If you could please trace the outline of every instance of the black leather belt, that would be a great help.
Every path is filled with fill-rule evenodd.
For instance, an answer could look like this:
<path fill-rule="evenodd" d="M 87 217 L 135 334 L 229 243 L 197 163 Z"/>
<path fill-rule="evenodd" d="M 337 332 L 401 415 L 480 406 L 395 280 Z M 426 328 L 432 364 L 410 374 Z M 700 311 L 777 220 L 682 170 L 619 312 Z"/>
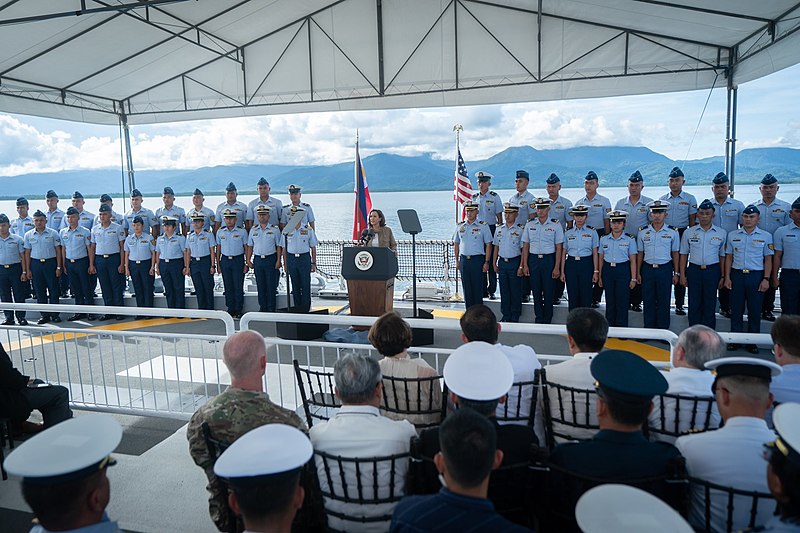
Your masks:
<path fill-rule="evenodd" d="M 521 258 L 519 257 L 521 256 L 517 256 L 510 258 L 498 257 L 505 262 L 508 262 L 517 259 Z"/>
<path fill-rule="evenodd" d="M 664 268 L 665 266 L 673 264 L 670 262 L 665 262 L 667 263 L 657 264 L 645 263 L 649 266 L 654 269 Z"/>

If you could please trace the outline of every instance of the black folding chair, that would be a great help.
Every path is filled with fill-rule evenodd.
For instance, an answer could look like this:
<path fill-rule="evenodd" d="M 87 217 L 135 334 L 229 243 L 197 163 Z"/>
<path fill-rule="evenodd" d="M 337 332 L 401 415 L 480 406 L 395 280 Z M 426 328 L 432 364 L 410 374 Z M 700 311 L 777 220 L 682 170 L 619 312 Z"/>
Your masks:
<path fill-rule="evenodd" d="M 665 393 L 654 398 L 654 413 L 649 418 L 645 433 L 657 440 L 666 441 L 674 443 L 677 438 L 686 434 L 711 430 L 719 428 L 721 419 L 713 396 L 702 397 Z"/>
<path fill-rule="evenodd" d="M 727 531 L 738 531 L 752 528 L 765 522 L 775 514 L 777 503 L 771 493 L 738 489 L 734 487 L 720 485 L 698 478 L 690 477 L 689 482 L 692 492 L 692 508 L 690 514 L 691 524 L 696 530 L 706 532 Z M 719 503 L 724 503 L 724 509 L 718 509 L 715 514 L 713 507 L 714 499 Z M 698 495 L 702 501 L 702 509 L 694 508 Z"/>
<path fill-rule="evenodd" d="M 383 380 L 383 391 L 380 409 L 395 419 L 407 419 L 419 430 L 440 425 L 446 414 L 447 400 L 447 388 L 440 376 L 436 376 L 420 378 L 404 378 L 384 375 Z"/>
<path fill-rule="evenodd" d="M 542 368 L 540 374 L 542 386 L 545 438 L 549 449 L 553 449 L 557 443 L 556 438 L 566 441 L 574 441 L 585 440 L 586 437 L 579 437 L 574 430 L 580 430 L 596 432 L 600 429 L 596 421 L 595 406 L 597 395 L 595 389 L 579 389 L 547 381 L 546 370 Z M 551 395 L 555 398 L 555 404 Z"/>
<path fill-rule="evenodd" d="M 505 423 L 523 423 L 532 428 L 534 427 L 536 407 L 539 393 L 540 383 L 541 369 L 535 369 L 533 380 L 514 382 L 509 392 L 506 402 L 502 404 L 502 414 L 498 414 L 497 418 L 498 422 Z M 526 398 L 529 394 L 530 398 Z"/>
<path fill-rule="evenodd" d="M 312 427 L 315 420 L 328 421 L 342 405 L 335 395 L 335 388 L 333 372 L 317 371 L 301 367 L 299 361 L 293 359 L 293 364 L 308 427 Z"/>

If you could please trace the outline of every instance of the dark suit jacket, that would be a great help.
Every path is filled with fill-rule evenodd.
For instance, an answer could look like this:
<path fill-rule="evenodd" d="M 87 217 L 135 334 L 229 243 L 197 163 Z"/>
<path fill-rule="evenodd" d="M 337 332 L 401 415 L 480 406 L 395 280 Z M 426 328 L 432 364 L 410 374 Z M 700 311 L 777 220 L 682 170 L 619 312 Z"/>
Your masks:
<path fill-rule="evenodd" d="M 21 374 L 18 370 L 14 368 L 10 358 L 0 343 L 0 416 L 8 417 L 14 421 L 25 421 L 30 415 L 32 410 L 25 397 L 22 393 L 30 378 Z"/>

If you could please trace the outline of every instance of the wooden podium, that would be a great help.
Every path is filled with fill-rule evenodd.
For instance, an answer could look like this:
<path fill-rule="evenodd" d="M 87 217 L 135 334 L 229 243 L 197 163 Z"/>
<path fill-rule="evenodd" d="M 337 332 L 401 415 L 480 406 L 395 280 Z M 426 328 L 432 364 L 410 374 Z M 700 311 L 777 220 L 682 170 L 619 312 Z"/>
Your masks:
<path fill-rule="evenodd" d="M 360 316 L 379 316 L 393 309 L 394 279 L 398 271 L 398 264 L 396 254 L 386 247 L 352 246 L 343 248 L 342 270 L 341 274 L 347 280 L 350 309 L 351 315 Z M 370 329 L 367 327 L 354 327 L 354 329 L 363 330 Z"/>

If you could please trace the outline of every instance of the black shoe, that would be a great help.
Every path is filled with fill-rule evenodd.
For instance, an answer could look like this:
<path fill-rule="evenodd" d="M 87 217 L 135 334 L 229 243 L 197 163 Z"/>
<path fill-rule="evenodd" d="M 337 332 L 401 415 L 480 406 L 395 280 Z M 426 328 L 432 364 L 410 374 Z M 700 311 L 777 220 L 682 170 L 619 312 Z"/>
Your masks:
<path fill-rule="evenodd" d="M 18 319 L 18 324 L 22 326 L 26 326 L 30 324 L 28 322 L 25 318 L 22 318 Z"/>
<path fill-rule="evenodd" d="M 61 323 L 62 321 L 62 319 L 58 316 L 53 316 L 55 317 L 51 317 L 51 322 L 56 323 Z"/>
<path fill-rule="evenodd" d="M 125 316 L 123 315 L 118 315 L 120 314 L 114 316 L 114 318 L 115 320 L 120 321 L 125 319 Z"/>
<path fill-rule="evenodd" d="M 73 322 L 85 318 L 85 316 L 81 314 L 74 314 L 65 319 L 69 322 Z"/>
<path fill-rule="evenodd" d="M 88 314 L 86 317 L 87 320 L 91 321 L 96 320 L 98 319 L 97 315 L 92 314 Z"/>
<path fill-rule="evenodd" d="M 759 350 L 757 346 L 758 345 L 751 344 L 746 345 L 746 349 L 750 354 L 757 355 L 759 354 Z"/>
<path fill-rule="evenodd" d="M 762 313 L 762 319 L 772 322 L 773 322 L 777 319 L 771 311 L 766 311 Z"/>
<path fill-rule="evenodd" d="M 47 324 L 49 321 L 49 317 L 42 316 L 37 322 L 38 326 L 39 325 Z"/>
<path fill-rule="evenodd" d="M 104 321 L 111 320 L 113 316 L 104 314 L 105 315 L 101 315 L 96 319 L 99 321 Z"/>
<path fill-rule="evenodd" d="M 489 296 L 489 299 L 492 300 L 496 300 L 496 298 L 495 293 L 491 293 Z"/>
<path fill-rule="evenodd" d="M 634 304 L 630 306 L 630 310 L 636 312 L 642 312 L 642 308 L 640 304 Z"/>
<path fill-rule="evenodd" d="M 599 303 L 594 303 L 594 301 L 591 305 L 591 309 L 592 308 L 596 309 L 599 308 Z"/>
<path fill-rule="evenodd" d="M 730 311 L 728 310 L 722 310 L 721 309 L 720 314 L 722 317 L 730 319 L 731 315 Z"/>
<path fill-rule="evenodd" d="M 675 308 L 675 314 L 679 316 L 685 316 L 686 314 L 686 312 L 682 306 L 680 306 Z"/>
<path fill-rule="evenodd" d="M 528 296 L 523 296 L 521 300 L 522 303 L 529 303 L 530 299 L 530 297 Z"/>
<path fill-rule="evenodd" d="M 10 326 L 15 324 L 15 322 L 13 318 L 12 318 L 4 320 L 1 324 L 4 326 Z"/>
<path fill-rule="evenodd" d="M 556 306 L 560 304 L 561 303 L 561 299 L 559 298 L 557 298 L 553 300 L 553 305 Z"/>
<path fill-rule="evenodd" d="M 727 344 L 727 351 L 735 351 L 739 349 L 740 347 L 740 345 L 735 343 L 731 343 Z"/>

